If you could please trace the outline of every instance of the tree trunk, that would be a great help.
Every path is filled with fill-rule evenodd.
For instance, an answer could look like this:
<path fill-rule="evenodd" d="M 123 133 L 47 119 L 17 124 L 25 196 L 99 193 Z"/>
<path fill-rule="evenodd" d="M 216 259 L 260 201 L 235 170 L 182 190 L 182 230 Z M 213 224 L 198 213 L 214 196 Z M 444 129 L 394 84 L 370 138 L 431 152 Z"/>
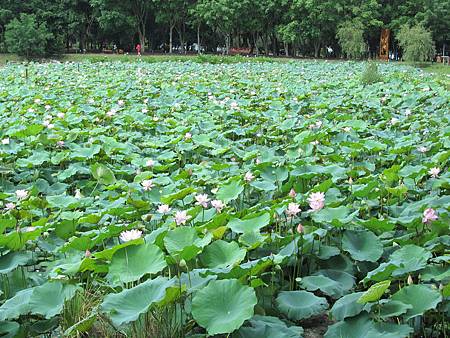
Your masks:
<path fill-rule="evenodd" d="M 181 30 L 177 30 L 178 32 L 179 39 L 181 46 L 181 53 L 184 54 L 185 50 L 184 46 L 184 42 L 183 35 Z"/>
<path fill-rule="evenodd" d="M 141 53 L 143 54 L 145 50 L 145 29 L 139 29 L 138 36 L 139 34 L 139 42 L 141 46 Z"/>
<path fill-rule="evenodd" d="M 197 29 L 197 47 L 198 51 L 197 49 L 198 54 L 201 54 L 201 47 L 200 42 L 201 44 L 200 37 L 200 24 L 198 24 Z"/>
<path fill-rule="evenodd" d="M 173 33 L 174 25 L 170 25 L 169 34 L 169 54 L 172 54 L 173 50 Z"/>
<path fill-rule="evenodd" d="M 288 57 L 289 57 L 289 44 L 286 42 L 284 42 L 285 56 Z"/>
<path fill-rule="evenodd" d="M 320 49 L 321 45 L 320 41 L 316 41 L 314 44 L 314 57 L 317 58 L 319 57 Z"/>
<path fill-rule="evenodd" d="M 230 33 L 226 33 L 225 38 L 225 52 L 228 56 L 229 55 L 231 38 Z"/>

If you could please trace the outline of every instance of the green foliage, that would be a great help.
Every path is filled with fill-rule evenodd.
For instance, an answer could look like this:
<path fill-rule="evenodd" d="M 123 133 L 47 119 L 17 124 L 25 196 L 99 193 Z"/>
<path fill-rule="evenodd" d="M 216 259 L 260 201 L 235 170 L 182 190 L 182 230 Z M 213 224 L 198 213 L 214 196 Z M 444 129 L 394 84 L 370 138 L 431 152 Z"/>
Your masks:
<path fill-rule="evenodd" d="M 403 59 L 407 61 L 412 61 L 417 62 L 428 61 L 434 58 L 435 51 L 435 47 L 431 32 L 421 25 L 416 25 L 411 27 L 408 25 L 403 25 L 400 30 L 396 36 L 398 42 L 403 51 Z"/>
<path fill-rule="evenodd" d="M 378 70 L 378 65 L 374 62 L 368 62 L 361 76 L 361 81 L 364 85 L 368 85 L 379 82 L 382 80 L 381 76 Z"/>
<path fill-rule="evenodd" d="M 37 23 L 35 15 L 21 14 L 19 19 L 16 18 L 6 25 L 5 38 L 5 42 L 9 52 L 15 53 L 19 55 L 28 58 L 42 57 L 46 55 L 48 51 L 47 48 L 47 44 L 53 37 L 51 33 L 47 30 L 46 25 Z"/>
<path fill-rule="evenodd" d="M 365 86 L 357 75 L 364 70 L 366 63 L 301 61 L 261 62 L 256 58 L 229 57 L 226 64 L 213 64 L 223 58 L 211 57 L 207 63 L 193 56 L 180 63 L 179 58 L 123 56 L 123 62 L 108 62 L 101 56 L 91 62 L 8 64 L 0 69 L 0 121 L 0 335 L 42 336 L 47 335 L 114 337 L 118 336 L 176 338 L 218 334 L 242 338 L 292 338 L 304 335 L 302 326 L 316 317 L 331 320 L 325 337 L 404 337 L 432 332 L 441 337 L 448 331 L 447 314 L 450 279 L 448 249 L 450 242 L 449 217 L 448 92 L 443 83 L 427 73 L 396 63 L 378 63 L 385 79 L 383 85 Z M 142 185 L 143 180 L 152 180 L 152 187 Z"/>
<path fill-rule="evenodd" d="M 359 22 L 351 21 L 347 21 L 340 26 L 337 31 L 337 38 L 339 39 L 339 43 L 343 52 L 348 58 L 358 59 L 366 55 L 367 49 L 367 45 L 364 38 L 364 29 L 363 25 Z"/>

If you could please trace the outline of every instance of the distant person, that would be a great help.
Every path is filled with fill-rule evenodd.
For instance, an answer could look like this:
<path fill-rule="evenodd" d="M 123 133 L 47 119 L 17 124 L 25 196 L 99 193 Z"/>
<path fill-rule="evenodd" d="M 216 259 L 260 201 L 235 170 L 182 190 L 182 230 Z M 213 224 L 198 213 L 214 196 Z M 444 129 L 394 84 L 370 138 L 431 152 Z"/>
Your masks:
<path fill-rule="evenodd" d="M 138 43 L 136 46 L 137 55 L 140 56 L 141 56 L 141 45 Z"/>
<path fill-rule="evenodd" d="M 117 46 L 115 43 L 113 46 L 113 53 L 116 54 L 117 54 Z"/>

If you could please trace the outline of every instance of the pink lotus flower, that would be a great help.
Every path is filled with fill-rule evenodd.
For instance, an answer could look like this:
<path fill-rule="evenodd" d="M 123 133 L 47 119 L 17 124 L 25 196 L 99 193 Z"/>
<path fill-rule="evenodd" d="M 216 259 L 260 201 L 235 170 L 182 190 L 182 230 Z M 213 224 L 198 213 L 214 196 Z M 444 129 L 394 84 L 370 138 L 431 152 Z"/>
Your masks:
<path fill-rule="evenodd" d="M 45 109 L 48 110 L 52 109 L 51 108 L 51 106 L 49 105 L 45 105 Z"/>
<path fill-rule="evenodd" d="M 134 230 L 124 231 L 122 232 L 119 237 L 122 242 L 126 242 L 140 238 L 142 234 L 142 231 L 137 230 L 133 229 Z"/>
<path fill-rule="evenodd" d="M 10 144 L 10 139 L 8 138 L 4 138 L 6 139 L 2 139 L 1 143 L 4 145 L 6 145 Z"/>
<path fill-rule="evenodd" d="M 140 111 L 145 114 L 148 112 L 148 109 L 146 108 L 144 108 Z"/>
<path fill-rule="evenodd" d="M 216 209 L 217 213 L 221 213 L 222 209 L 226 206 L 225 205 L 221 200 L 212 200 L 211 203 L 212 206 Z"/>
<path fill-rule="evenodd" d="M 10 211 L 11 210 L 15 209 L 16 207 L 17 206 L 13 203 L 6 203 L 5 205 L 5 209 Z"/>
<path fill-rule="evenodd" d="M 59 112 L 57 115 L 58 118 L 63 119 L 64 119 L 65 115 L 63 112 Z"/>
<path fill-rule="evenodd" d="M 170 205 L 163 204 L 159 206 L 157 212 L 163 214 L 167 213 L 172 209 L 168 206 Z"/>
<path fill-rule="evenodd" d="M 85 256 L 86 258 L 91 257 L 91 252 L 87 249 L 85 252 Z"/>
<path fill-rule="evenodd" d="M 28 196 L 28 191 L 26 190 L 17 190 L 15 193 L 17 198 L 20 200 L 26 199 Z"/>
<path fill-rule="evenodd" d="M 186 140 L 190 140 L 192 138 L 192 134 L 190 132 L 186 132 L 188 133 L 185 133 L 184 137 Z"/>
<path fill-rule="evenodd" d="M 432 221 L 434 221 L 438 219 L 438 216 L 435 210 L 431 208 L 427 208 L 423 213 L 422 223 L 428 224 Z"/>
<path fill-rule="evenodd" d="M 288 197 L 294 198 L 298 195 L 297 194 L 293 188 L 291 188 L 291 189 L 288 195 L 290 196 Z"/>
<path fill-rule="evenodd" d="M 175 221 L 177 225 L 184 225 L 188 220 L 192 218 L 190 215 L 187 215 L 187 212 L 183 210 L 184 211 L 177 211 L 175 215 Z"/>
<path fill-rule="evenodd" d="M 299 223 L 296 229 L 299 234 L 302 234 L 304 232 L 304 228 L 302 224 L 300 223 Z"/>
<path fill-rule="evenodd" d="M 323 192 L 314 192 L 316 193 L 311 193 L 308 199 L 308 201 L 310 208 L 314 211 L 316 211 L 320 210 L 324 207 L 325 197 Z"/>
<path fill-rule="evenodd" d="M 152 180 L 143 180 L 141 183 L 142 186 L 144 191 L 150 191 L 154 186 L 154 185 Z"/>
<path fill-rule="evenodd" d="M 291 217 L 295 217 L 300 211 L 301 213 L 301 209 L 300 209 L 298 204 L 296 203 L 290 203 L 289 202 L 288 207 L 286 211 L 286 214 Z"/>
<path fill-rule="evenodd" d="M 57 141 L 57 147 L 61 148 L 64 147 L 65 143 L 64 141 L 60 140 L 61 141 Z"/>
<path fill-rule="evenodd" d="M 194 204 L 199 205 L 200 205 L 204 208 L 207 208 L 209 200 L 207 194 L 198 194 L 200 195 L 196 195 L 195 198 L 197 202 Z"/>
<path fill-rule="evenodd" d="M 125 103 L 124 100 L 118 100 L 118 105 L 120 106 L 124 106 Z"/>
<path fill-rule="evenodd" d="M 432 178 L 437 178 L 441 170 L 437 167 L 434 167 L 432 168 L 427 172 L 431 175 Z"/>
<path fill-rule="evenodd" d="M 155 163 L 154 160 L 150 159 L 146 161 L 146 166 L 149 167 L 153 167 Z"/>
<path fill-rule="evenodd" d="M 245 181 L 250 182 L 256 177 L 252 174 L 253 173 L 249 171 L 245 174 L 244 179 Z"/>
<path fill-rule="evenodd" d="M 49 129 L 53 129 L 55 126 L 55 125 L 51 123 L 47 125 L 48 130 Z"/>

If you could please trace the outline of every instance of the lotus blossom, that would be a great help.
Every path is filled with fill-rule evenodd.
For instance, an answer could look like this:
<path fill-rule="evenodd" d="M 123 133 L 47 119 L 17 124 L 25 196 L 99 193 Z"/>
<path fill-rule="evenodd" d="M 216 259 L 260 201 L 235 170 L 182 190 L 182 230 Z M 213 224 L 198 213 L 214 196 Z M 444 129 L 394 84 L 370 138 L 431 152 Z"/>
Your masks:
<path fill-rule="evenodd" d="M 15 195 L 16 193 L 16 197 L 20 200 L 26 199 L 28 196 L 28 191 L 26 190 L 16 190 Z"/>
<path fill-rule="evenodd" d="M 346 127 L 344 127 L 343 130 L 347 133 L 351 132 L 352 128 L 348 126 Z"/>
<path fill-rule="evenodd" d="M 8 210 L 12 210 L 16 208 L 16 205 L 13 203 L 6 203 L 5 205 L 5 209 Z"/>
<path fill-rule="evenodd" d="M 325 197 L 323 192 L 313 192 L 315 193 L 311 193 L 308 199 L 308 202 L 310 207 L 313 211 L 317 211 L 322 209 L 324 207 Z"/>
<path fill-rule="evenodd" d="M 244 179 L 244 180 L 248 182 L 252 181 L 255 177 L 252 173 L 253 172 L 249 171 L 245 174 Z"/>
<path fill-rule="evenodd" d="M 432 168 L 427 172 L 431 175 L 432 178 L 437 178 L 441 170 L 437 167 L 434 167 Z"/>
<path fill-rule="evenodd" d="M 226 206 L 225 205 L 221 200 L 212 200 L 211 203 L 212 206 L 216 209 L 217 213 L 221 213 L 222 209 Z"/>
<path fill-rule="evenodd" d="M 140 111 L 145 114 L 148 112 L 148 109 L 146 108 L 144 108 Z"/>
<path fill-rule="evenodd" d="M 30 108 L 26 111 L 29 113 L 33 113 L 36 111 L 32 108 Z"/>
<path fill-rule="evenodd" d="M 49 129 L 53 129 L 55 126 L 55 125 L 51 123 L 47 125 L 48 130 Z"/>
<path fill-rule="evenodd" d="M 154 185 L 152 180 L 143 180 L 141 183 L 142 186 L 144 191 L 150 191 L 154 186 Z"/>
<path fill-rule="evenodd" d="M 311 145 L 316 146 L 320 143 L 318 140 L 316 140 L 311 142 L 310 141 Z"/>
<path fill-rule="evenodd" d="M 63 119 L 64 119 L 65 115 L 63 112 L 59 112 L 57 115 L 58 118 Z"/>
<path fill-rule="evenodd" d="M 39 104 L 41 103 L 41 99 L 38 98 L 34 100 L 34 103 Z"/>
<path fill-rule="evenodd" d="M 209 200 L 207 194 L 198 194 L 200 195 L 196 195 L 195 198 L 197 202 L 194 204 L 199 205 L 200 205 L 204 208 L 207 208 Z"/>
<path fill-rule="evenodd" d="M 186 132 L 188 133 L 185 133 L 184 137 L 187 141 L 188 140 L 192 138 L 192 134 L 190 132 Z"/>
<path fill-rule="evenodd" d="M 107 117 L 111 117 L 115 115 L 116 114 L 116 110 L 112 109 L 110 110 L 106 113 Z"/>
<path fill-rule="evenodd" d="M 57 141 L 57 147 L 61 148 L 64 147 L 65 143 L 64 141 L 60 140 L 61 141 Z"/>
<path fill-rule="evenodd" d="M 48 127 L 51 123 L 51 121 L 49 120 L 44 120 L 43 123 L 42 123 L 44 127 Z"/>
<path fill-rule="evenodd" d="M 422 223 L 428 224 L 432 221 L 434 221 L 438 219 L 438 216 L 435 210 L 431 208 L 427 208 L 423 213 Z"/>
<path fill-rule="evenodd" d="M 76 189 L 75 191 L 75 195 L 74 197 L 78 199 L 81 199 L 82 197 L 82 195 L 80 189 Z"/>
<path fill-rule="evenodd" d="M 424 146 L 421 146 L 416 149 L 421 153 L 426 153 L 428 150 L 429 149 Z"/>
<path fill-rule="evenodd" d="M 175 221 L 177 225 L 183 225 L 192 217 L 189 215 L 187 215 L 187 212 L 183 210 L 184 211 L 177 211 L 175 215 Z"/>
<path fill-rule="evenodd" d="M 289 195 L 289 197 L 295 198 L 297 195 L 296 191 L 292 188 L 291 189 L 288 195 Z"/>
<path fill-rule="evenodd" d="M 140 238 L 142 235 L 142 231 L 134 229 L 131 230 L 122 232 L 119 237 L 122 242 L 126 242 Z"/>
<path fill-rule="evenodd" d="M 392 117 L 390 121 L 391 125 L 394 125 L 398 123 L 399 121 L 399 119 L 395 117 Z"/>
<path fill-rule="evenodd" d="M 45 109 L 48 110 L 52 109 L 51 108 L 51 106 L 49 105 L 45 105 Z"/>
<path fill-rule="evenodd" d="M 301 213 L 301 209 L 300 209 L 298 204 L 296 203 L 290 203 L 289 202 L 288 207 L 286 211 L 286 214 L 291 217 L 295 217 L 300 211 Z"/>
<path fill-rule="evenodd" d="M 405 117 L 406 116 L 412 115 L 410 114 L 412 113 L 410 109 L 406 109 L 405 113 Z"/>
<path fill-rule="evenodd" d="M 304 232 L 304 228 L 302 224 L 300 223 L 298 224 L 296 229 L 299 234 L 302 234 Z"/>
<path fill-rule="evenodd" d="M 167 213 L 172 209 L 168 206 L 170 205 L 163 204 L 159 206 L 157 212 L 163 214 Z"/>
<path fill-rule="evenodd" d="M 87 249 L 85 252 L 85 257 L 87 257 L 87 258 L 91 256 L 91 252 Z"/>
<path fill-rule="evenodd" d="M 10 139 L 9 138 L 6 138 L 2 139 L 1 143 L 4 145 L 6 145 L 10 144 Z"/>
<path fill-rule="evenodd" d="M 124 106 L 125 103 L 124 100 L 118 100 L 118 105 L 120 106 Z"/>
<path fill-rule="evenodd" d="M 149 167 L 153 167 L 155 163 L 154 160 L 150 159 L 146 161 L 146 166 Z"/>

